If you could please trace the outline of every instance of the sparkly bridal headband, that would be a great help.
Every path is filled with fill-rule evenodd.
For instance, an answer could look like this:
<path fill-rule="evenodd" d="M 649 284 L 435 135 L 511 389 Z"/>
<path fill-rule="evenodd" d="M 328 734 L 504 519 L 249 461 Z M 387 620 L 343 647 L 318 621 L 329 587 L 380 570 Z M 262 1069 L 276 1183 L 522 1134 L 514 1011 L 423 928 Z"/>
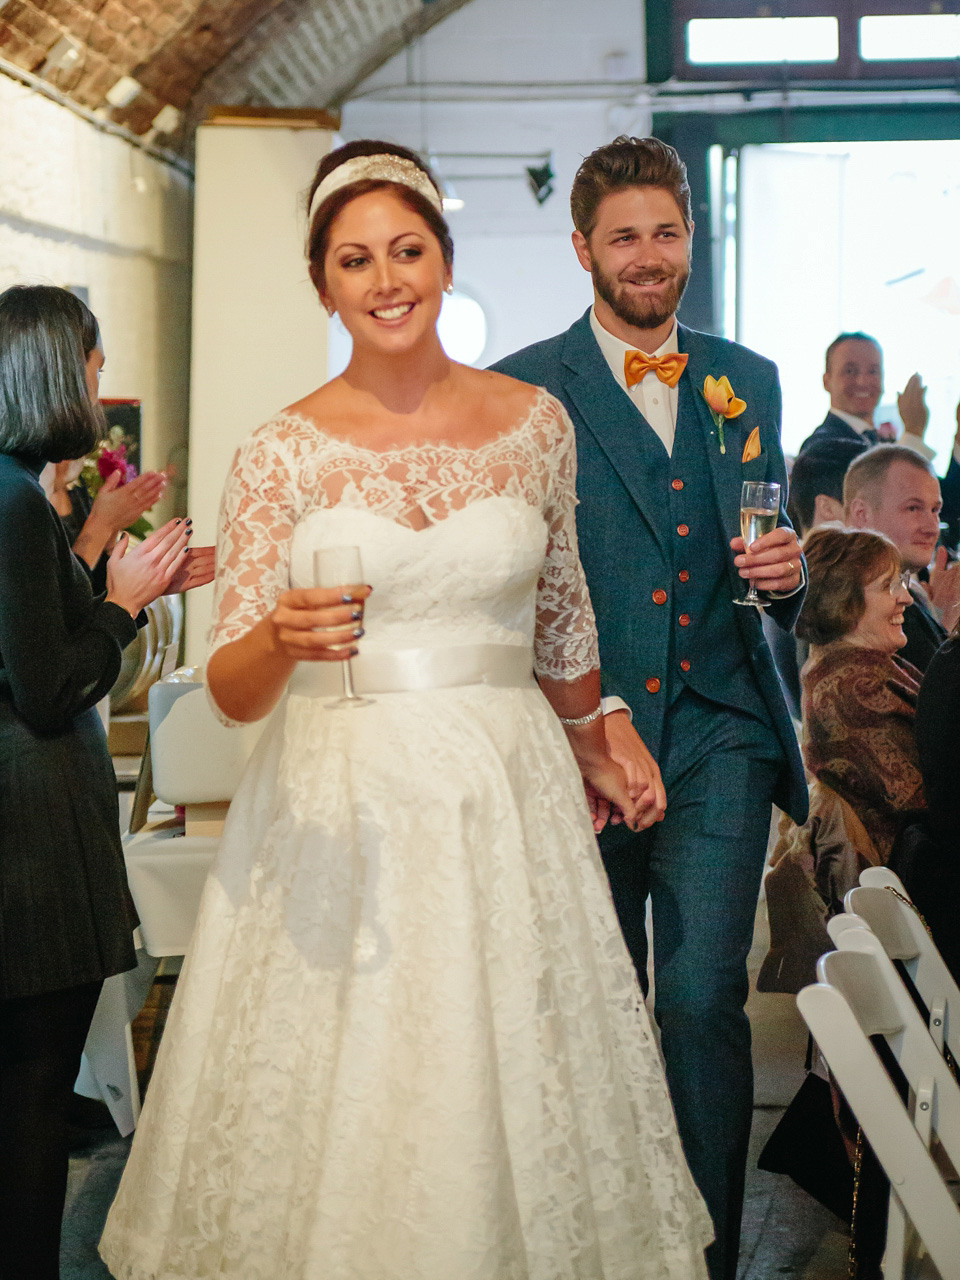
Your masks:
<path fill-rule="evenodd" d="M 322 203 L 337 190 L 347 185 L 364 180 L 380 180 L 394 182 L 410 187 L 426 198 L 442 214 L 442 200 L 428 175 L 411 161 L 391 154 L 355 157 L 344 162 L 325 177 L 316 189 L 311 202 L 308 217 L 308 225 L 312 225 L 313 217 Z"/>

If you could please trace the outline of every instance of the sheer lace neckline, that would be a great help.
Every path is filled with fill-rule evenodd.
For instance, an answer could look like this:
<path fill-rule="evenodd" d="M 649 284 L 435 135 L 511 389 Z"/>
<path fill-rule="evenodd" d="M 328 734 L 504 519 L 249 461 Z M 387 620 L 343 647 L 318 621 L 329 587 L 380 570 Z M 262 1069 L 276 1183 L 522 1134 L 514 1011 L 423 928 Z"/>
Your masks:
<path fill-rule="evenodd" d="M 543 405 L 545 394 L 543 390 L 538 388 L 529 408 L 518 421 L 503 431 L 476 445 L 469 445 L 453 440 L 442 438 L 420 440 L 381 449 L 371 447 L 356 440 L 334 434 L 305 414 L 284 409 L 277 415 L 276 420 L 298 423 L 331 444 L 375 457 L 387 459 L 421 452 L 452 453 L 468 457 L 480 457 L 528 429 Z"/>

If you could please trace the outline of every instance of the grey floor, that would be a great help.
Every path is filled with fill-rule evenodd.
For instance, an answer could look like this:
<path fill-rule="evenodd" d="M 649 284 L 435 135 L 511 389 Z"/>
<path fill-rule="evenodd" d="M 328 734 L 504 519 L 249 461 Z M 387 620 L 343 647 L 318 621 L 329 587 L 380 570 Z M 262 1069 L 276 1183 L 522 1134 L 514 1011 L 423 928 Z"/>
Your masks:
<path fill-rule="evenodd" d="M 758 994 L 753 989 L 748 1005 L 753 1030 L 756 1079 L 754 1119 L 743 1226 L 739 1280 L 770 1280 L 781 1275 L 800 1280 L 845 1280 L 847 1273 L 847 1241 L 842 1224 L 786 1178 L 756 1169 L 756 1157 L 802 1079 L 806 1034 L 791 996 Z M 97 1136 L 71 1159 L 62 1253 L 62 1280 L 105 1280 L 110 1275 L 97 1256 L 96 1243 L 126 1159 L 130 1142 L 110 1132 Z M 754 945 L 749 961 L 754 976 L 767 949 L 766 911 L 759 903 Z"/>

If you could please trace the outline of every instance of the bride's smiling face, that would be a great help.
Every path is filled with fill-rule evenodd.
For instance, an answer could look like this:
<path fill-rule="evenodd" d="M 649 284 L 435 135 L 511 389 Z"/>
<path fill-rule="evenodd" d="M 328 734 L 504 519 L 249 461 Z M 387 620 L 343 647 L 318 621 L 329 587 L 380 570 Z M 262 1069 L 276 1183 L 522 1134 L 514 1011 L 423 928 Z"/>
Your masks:
<path fill-rule="evenodd" d="M 372 191 L 347 203 L 333 223 L 324 262 L 324 286 L 320 298 L 335 309 L 356 343 L 394 353 L 407 350 L 435 331 L 445 288 L 451 283 L 451 271 L 445 264 L 440 244 L 423 218 L 388 191 Z"/>

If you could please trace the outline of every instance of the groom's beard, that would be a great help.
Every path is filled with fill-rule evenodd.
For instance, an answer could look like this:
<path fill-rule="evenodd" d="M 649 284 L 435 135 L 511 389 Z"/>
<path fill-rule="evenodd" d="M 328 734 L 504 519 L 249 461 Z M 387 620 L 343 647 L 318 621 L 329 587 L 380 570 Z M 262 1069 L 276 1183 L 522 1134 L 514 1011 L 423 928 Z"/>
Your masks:
<path fill-rule="evenodd" d="M 596 291 L 621 321 L 640 329 L 656 329 L 670 320 L 678 308 L 689 278 L 689 267 L 675 268 L 664 266 L 656 271 L 626 271 L 616 278 L 602 274 L 597 263 L 593 262 L 591 272 Z M 660 281 L 669 277 L 668 287 L 659 298 L 638 296 L 625 287 L 630 284 L 640 285 Z"/>

